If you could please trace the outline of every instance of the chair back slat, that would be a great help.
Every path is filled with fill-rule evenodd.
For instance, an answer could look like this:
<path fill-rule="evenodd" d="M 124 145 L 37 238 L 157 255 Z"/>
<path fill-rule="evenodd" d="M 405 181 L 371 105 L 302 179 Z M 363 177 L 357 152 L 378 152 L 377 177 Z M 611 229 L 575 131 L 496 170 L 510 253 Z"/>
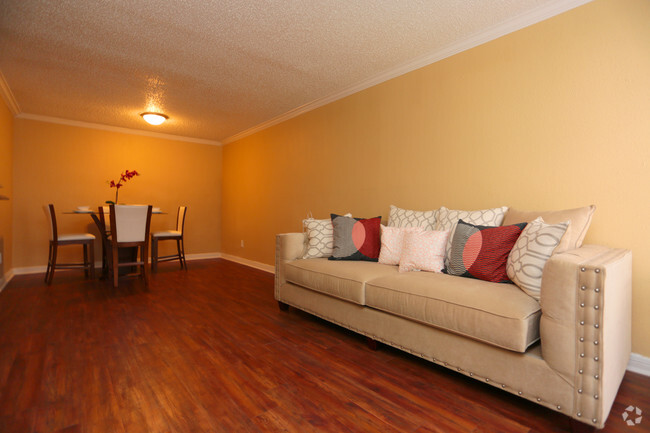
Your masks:
<path fill-rule="evenodd" d="M 178 210 L 177 219 L 176 230 L 182 233 L 183 233 L 184 227 L 185 216 L 187 208 L 186 206 L 179 206 Z"/>
<path fill-rule="evenodd" d="M 108 206 L 99 206 L 99 216 L 104 225 L 105 230 L 108 234 L 110 231 L 110 207 Z"/>
<path fill-rule="evenodd" d="M 58 238 L 57 227 L 56 217 L 53 203 L 48 205 L 44 206 L 44 209 L 49 222 L 50 232 L 50 240 L 55 240 Z"/>

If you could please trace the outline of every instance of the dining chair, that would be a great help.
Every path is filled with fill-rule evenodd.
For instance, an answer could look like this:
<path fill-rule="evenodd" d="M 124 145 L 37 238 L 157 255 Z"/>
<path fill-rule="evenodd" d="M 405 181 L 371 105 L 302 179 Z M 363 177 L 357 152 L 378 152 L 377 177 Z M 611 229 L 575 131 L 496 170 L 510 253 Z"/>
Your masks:
<path fill-rule="evenodd" d="M 148 255 L 150 226 L 152 205 L 114 205 L 110 204 L 110 224 L 111 232 L 107 239 L 109 246 L 108 250 L 109 267 L 112 271 L 114 287 L 118 287 L 118 268 L 123 267 L 139 267 L 141 276 L 145 281 L 145 287 L 149 284 Z M 120 248 L 135 248 L 134 255 L 120 263 L 118 252 Z M 140 255 L 140 259 L 138 259 L 138 248 Z"/>
<path fill-rule="evenodd" d="M 46 270 L 45 281 L 48 285 L 51 285 L 54 273 L 56 269 L 83 269 L 86 278 L 90 275 L 91 279 L 94 279 L 94 244 L 95 236 L 89 233 L 61 234 L 58 233 L 57 222 L 53 203 L 45 206 L 46 215 L 49 217 L 50 227 L 50 235 L 48 261 Z M 67 246 L 70 245 L 83 245 L 83 263 L 57 263 L 58 250 L 59 246 Z"/>
<path fill-rule="evenodd" d="M 176 230 L 157 231 L 151 234 L 152 264 L 152 271 L 156 273 L 158 262 L 179 260 L 181 268 L 187 270 L 184 248 L 184 225 L 187 208 L 186 206 L 179 206 L 177 215 Z M 177 253 L 164 256 L 158 256 L 158 242 L 166 240 L 176 240 Z"/>
<path fill-rule="evenodd" d="M 98 217 L 95 221 L 99 220 L 99 224 L 97 224 L 100 234 L 102 242 L 102 268 L 101 279 L 107 278 L 109 270 L 108 265 L 108 258 L 109 250 L 108 252 L 109 245 L 108 238 L 110 235 L 110 206 L 98 206 L 98 211 L 97 215 Z"/>

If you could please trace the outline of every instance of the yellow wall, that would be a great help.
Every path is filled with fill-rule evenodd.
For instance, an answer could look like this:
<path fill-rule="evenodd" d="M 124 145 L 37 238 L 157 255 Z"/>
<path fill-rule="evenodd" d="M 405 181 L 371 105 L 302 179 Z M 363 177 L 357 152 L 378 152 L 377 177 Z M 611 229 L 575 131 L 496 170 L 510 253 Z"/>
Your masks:
<path fill-rule="evenodd" d="M 330 212 L 351 212 L 357 217 L 387 216 L 390 204 L 413 209 L 455 208 L 475 209 L 505 205 L 522 209 L 562 209 L 594 204 L 598 206 L 586 242 L 628 248 L 634 251 L 633 300 L 633 351 L 650 357 L 650 270 L 649 227 L 647 220 L 650 213 L 650 3 L 646 0 L 600 0 L 358 93 L 225 146 L 223 172 L 222 252 L 269 264 L 274 262 L 274 234 L 301 230 L 301 220 L 311 211 L 316 218 L 327 218 Z"/>
<path fill-rule="evenodd" d="M 139 171 L 142 175 L 129 180 L 120 190 L 118 202 L 148 204 L 159 207 L 169 214 L 152 216 L 152 230 L 172 229 L 175 225 L 178 205 L 188 205 L 185 229 L 186 254 L 220 252 L 220 203 L 222 150 L 220 146 L 208 145 L 22 119 L 16 119 L 14 126 L 14 227 L 13 231 L 14 247 L 13 267 L 17 268 L 46 265 L 47 259 L 48 222 L 42 209 L 43 204 L 53 203 L 57 212 L 57 221 L 62 232 L 97 231 L 88 215 L 65 215 L 60 212 L 73 210 L 78 205 L 89 205 L 95 207 L 115 198 L 115 189 L 108 186 L 107 180 L 118 180 L 120 173 L 127 169 Z M 163 254 L 173 246 L 166 245 Z M 74 258 L 79 259 L 78 253 L 73 250 Z M 96 255 L 101 250 L 97 244 Z"/>
<path fill-rule="evenodd" d="M 3 100 L 0 97 L 0 186 L 0 194 L 12 198 L 12 167 L 13 157 L 12 153 L 13 117 Z M 0 267 L 0 280 L 12 267 L 12 207 L 13 201 L 0 200 L 0 252 L 3 258 Z"/>

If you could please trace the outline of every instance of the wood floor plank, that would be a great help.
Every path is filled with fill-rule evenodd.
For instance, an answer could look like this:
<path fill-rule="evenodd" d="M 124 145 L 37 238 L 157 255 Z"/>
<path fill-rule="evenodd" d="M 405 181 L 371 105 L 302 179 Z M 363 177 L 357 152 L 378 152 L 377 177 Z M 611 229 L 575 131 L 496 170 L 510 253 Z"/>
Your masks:
<path fill-rule="evenodd" d="M 192 262 L 189 271 L 179 271 L 173 264 L 161 264 L 158 273 L 152 275 L 148 289 L 139 278 L 122 278 L 117 289 L 108 281 L 87 281 L 76 272 L 58 274 L 51 287 L 42 282 L 43 275 L 16 276 L 0 294 L 0 433 L 47 433 L 126 432 L 130 433 L 213 432 L 344 432 L 475 433 L 479 432 L 540 433 L 571 431 L 568 417 L 384 345 L 377 351 L 368 350 L 363 337 L 293 308 L 281 313 L 273 297 L 273 275 L 220 259 Z M 632 428 L 623 423 L 622 412 L 631 405 L 650 413 L 650 378 L 627 372 L 603 433 L 650 432 L 650 419 Z"/>

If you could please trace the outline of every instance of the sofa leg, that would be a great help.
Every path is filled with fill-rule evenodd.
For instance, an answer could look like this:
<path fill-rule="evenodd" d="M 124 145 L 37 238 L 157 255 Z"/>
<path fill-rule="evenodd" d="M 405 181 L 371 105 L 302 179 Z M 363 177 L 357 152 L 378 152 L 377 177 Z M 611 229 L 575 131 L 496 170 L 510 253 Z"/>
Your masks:
<path fill-rule="evenodd" d="M 366 344 L 370 350 L 375 351 L 379 349 L 379 342 L 369 337 L 366 337 Z"/>
<path fill-rule="evenodd" d="M 571 421 L 571 429 L 572 433 L 592 433 L 596 432 L 596 428 L 593 426 L 583 423 L 572 418 Z"/>
<path fill-rule="evenodd" d="M 289 305 L 280 301 L 278 301 L 278 305 L 280 310 L 283 311 L 287 311 L 289 309 Z"/>

